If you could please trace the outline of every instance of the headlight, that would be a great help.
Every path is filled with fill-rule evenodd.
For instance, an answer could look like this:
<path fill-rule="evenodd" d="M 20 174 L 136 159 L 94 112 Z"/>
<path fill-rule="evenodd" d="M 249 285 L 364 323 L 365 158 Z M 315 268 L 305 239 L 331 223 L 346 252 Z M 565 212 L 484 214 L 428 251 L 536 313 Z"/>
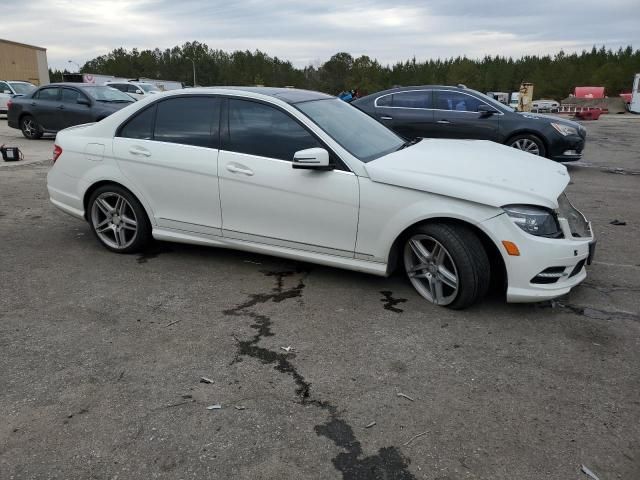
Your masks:
<path fill-rule="evenodd" d="M 573 135 L 577 135 L 578 133 L 577 129 L 573 127 L 562 124 L 555 123 L 551 123 L 551 126 L 562 135 L 564 136 Z"/>
<path fill-rule="evenodd" d="M 554 213 L 542 207 L 530 205 L 507 205 L 502 208 L 515 224 L 524 231 L 532 235 L 546 237 L 556 238 L 561 235 L 561 231 Z"/>

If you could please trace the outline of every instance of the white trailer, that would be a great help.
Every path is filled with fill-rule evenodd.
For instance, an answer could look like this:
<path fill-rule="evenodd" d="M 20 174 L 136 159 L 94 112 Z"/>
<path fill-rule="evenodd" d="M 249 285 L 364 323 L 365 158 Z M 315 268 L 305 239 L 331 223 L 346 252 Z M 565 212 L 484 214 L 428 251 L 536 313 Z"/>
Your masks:
<path fill-rule="evenodd" d="M 633 85 L 631 96 L 631 101 L 629 105 L 629 112 L 636 113 L 640 114 L 640 73 L 635 75 Z"/>

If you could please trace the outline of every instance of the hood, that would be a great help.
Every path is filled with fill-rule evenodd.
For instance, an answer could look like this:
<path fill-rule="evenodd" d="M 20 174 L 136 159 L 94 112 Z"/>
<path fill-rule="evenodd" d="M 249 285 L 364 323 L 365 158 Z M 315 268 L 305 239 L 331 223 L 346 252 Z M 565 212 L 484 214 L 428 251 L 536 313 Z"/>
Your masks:
<path fill-rule="evenodd" d="M 489 141 L 465 140 L 424 139 L 417 144 L 382 157 L 366 164 L 366 169 L 372 181 L 448 196 L 496 207 L 512 204 L 532 204 L 554 209 L 558 207 L 557 199 L 567 186 L 569 179 L 566 167 L 553 161 Z"/>
<path fill-rule="evenodd" d="M 127 106 L 131 105 L 135 103 L 134 101 L 133 101 L 129 103 L 121 102 L 123 103 L 118 103 L 112 102 L 114 103 L 102 102 L 97 102 L 98 104 L 100 109 L 108 112 L 112 113 L 121 109 Z"/>

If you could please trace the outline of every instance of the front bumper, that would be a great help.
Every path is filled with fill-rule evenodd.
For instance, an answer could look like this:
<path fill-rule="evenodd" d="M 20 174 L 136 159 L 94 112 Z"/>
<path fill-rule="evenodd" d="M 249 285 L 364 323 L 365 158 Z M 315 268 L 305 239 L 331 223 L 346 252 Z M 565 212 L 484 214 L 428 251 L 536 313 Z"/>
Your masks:
<path fill-rule="evenodd" d="M 595 244 L 590 225 L 588 235 L 577 237 L 572 231 L 573 226 L 564 218 L 558 219 L 565 238 L 558 239 L 538 237 L 525 233 L 512 222 L 507 215 L 503 214 L 486 221 L 485 225 L 495 239 L 504 260 L 507 276 L 507 301 L 515 303 L 544 301 L 564 295 L 586 278 L 586 267 Z M 520 256 L 509 256 L 502 244 L 503 239 L 517 244 Z"/>
<path fill-rule="evenodd" d="M 581 135 L 570 135 L 563 138 L 554 132 L 553 134 L 555 138 L 550 143 L 548 155 L 550 159 L 561 162 L 576 161 L 581 160 L 586 141 Z"/>

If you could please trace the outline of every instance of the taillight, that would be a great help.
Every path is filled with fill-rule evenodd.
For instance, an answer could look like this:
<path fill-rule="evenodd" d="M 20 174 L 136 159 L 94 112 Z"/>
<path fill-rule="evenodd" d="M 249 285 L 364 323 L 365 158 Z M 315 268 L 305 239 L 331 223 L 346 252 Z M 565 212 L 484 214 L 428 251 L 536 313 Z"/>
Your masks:
<path fill-rule="evenodd" d="M 9 110 L 13 102 L 11 101 L 13 100 L 9 100 L 6 102 L 7 108 L 7 110 Z"/>
<path fill-rule="evenodd" d="M 56 145 L 54 145 L 53 154 L 53 159 L 52 157 L 53 163 L 55 163 L 62 153 L 62 149 L 60 146 Z"/>

